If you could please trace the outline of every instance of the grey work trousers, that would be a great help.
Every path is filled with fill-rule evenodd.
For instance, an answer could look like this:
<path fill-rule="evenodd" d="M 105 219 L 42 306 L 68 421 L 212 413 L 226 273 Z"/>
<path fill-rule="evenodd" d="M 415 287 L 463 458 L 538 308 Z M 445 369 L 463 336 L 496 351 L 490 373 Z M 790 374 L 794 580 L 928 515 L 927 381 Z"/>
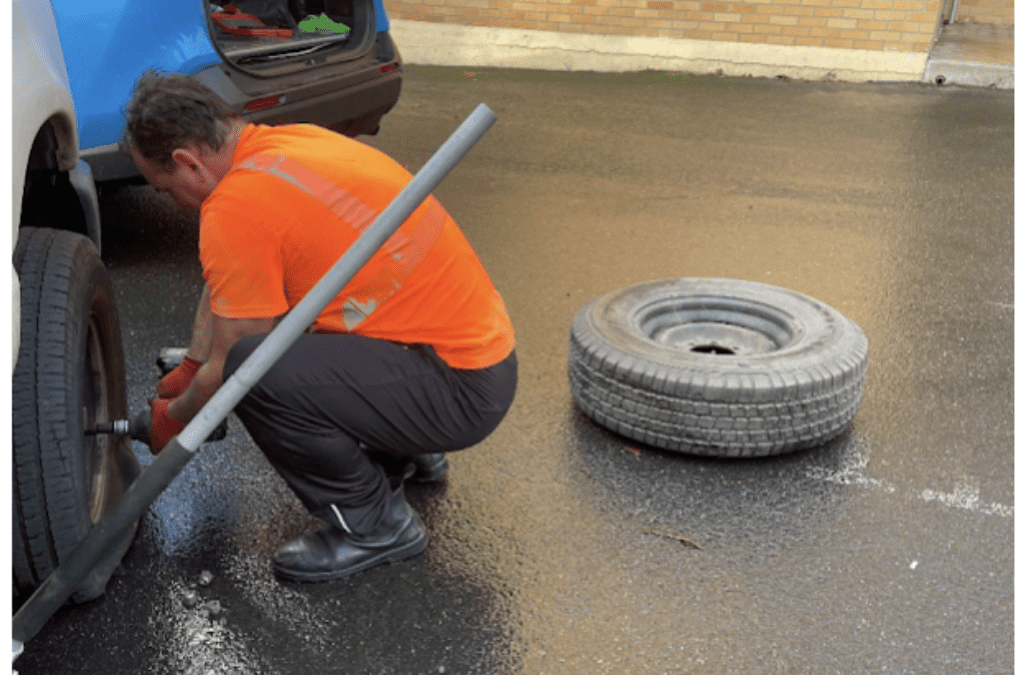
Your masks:
<path fill-rule="evenodd" d="M 331 504 L 350 513 L 350 526 L 360 531 L 376 525 L 391 493 L 385 472 L 371 460 L 361 447 L 397 456 L 456 451 L 473 446 L 487 437 L 501 422 L 513 400 L 517 384 L 517 361 L 514 352 L 498 365 L 478 370 L 451 369 L 428 345 L 407 345 L 350 334 L 303 334 L 246 395 L 234 410 L 255 442 L 311 513 L 328 520 Z M 240 340 L 229 353 L 224 370 L 224 381 L 258 346 L 265 335 L 257 335 Z"/>

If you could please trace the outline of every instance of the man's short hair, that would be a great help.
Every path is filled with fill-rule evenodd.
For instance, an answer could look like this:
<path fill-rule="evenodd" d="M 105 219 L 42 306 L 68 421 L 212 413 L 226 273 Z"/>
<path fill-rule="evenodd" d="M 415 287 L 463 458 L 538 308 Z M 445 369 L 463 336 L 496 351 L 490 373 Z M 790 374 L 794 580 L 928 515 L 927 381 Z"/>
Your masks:
<path fill-rule="evenodd" d="M 210 89 L 192 77 L 176 73 L 165 73 L 151 69 L 142 74 L 135 85 L 133 96 L 125 108 L 126 128 L 120 145 L 127 153 L 132 146 L 141 155 L 168 170 L 172 167 L 172 152 L 193 142 L 216 151 L 229 139 L 235 114 L 231 108 Z"/>

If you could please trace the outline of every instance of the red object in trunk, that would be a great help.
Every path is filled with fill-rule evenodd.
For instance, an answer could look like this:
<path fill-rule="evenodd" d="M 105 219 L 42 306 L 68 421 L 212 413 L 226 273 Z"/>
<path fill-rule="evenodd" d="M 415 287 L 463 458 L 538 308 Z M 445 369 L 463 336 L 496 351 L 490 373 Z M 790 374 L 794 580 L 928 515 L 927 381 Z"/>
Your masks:
<path fill-rule="evenodd" d="M 261 20 L 254 16 L 242 12 L 232 5 L 225 5 L 224 10 L 233 10 L 229 13 L 212 13 L 211 18 L 222 30 L 232 35 L 246 37 L 292 38 L 292 33 L 291 29 L 269 28 Z"/>

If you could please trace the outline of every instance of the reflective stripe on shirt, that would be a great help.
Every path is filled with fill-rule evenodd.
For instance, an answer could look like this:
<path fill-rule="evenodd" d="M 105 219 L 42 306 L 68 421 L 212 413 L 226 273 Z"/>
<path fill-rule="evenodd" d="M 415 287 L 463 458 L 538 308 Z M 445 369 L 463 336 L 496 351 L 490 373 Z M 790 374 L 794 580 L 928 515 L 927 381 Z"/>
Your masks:
<path fill-rule="evenodd" d="M 374 272 L 373 277 L 347 298 L 342 307 L 342 321 L 347 330 L 352 331 L 395 293 L 425 258 L 438 239 L 446 222 L 446 212 L 433 196 L 425 201 L 425 211 L 416 228 L 409 235 L 397 229 L 380 249 L 388 255 L 388 260 Z M 236 168 L 260 171 L 284 180 L 317 199 L 360 235 L 372 224 L 378 212 L 342 188 L 303 164 L 286 156 L 267 153 L 260 153 L 243 160 Z"/>

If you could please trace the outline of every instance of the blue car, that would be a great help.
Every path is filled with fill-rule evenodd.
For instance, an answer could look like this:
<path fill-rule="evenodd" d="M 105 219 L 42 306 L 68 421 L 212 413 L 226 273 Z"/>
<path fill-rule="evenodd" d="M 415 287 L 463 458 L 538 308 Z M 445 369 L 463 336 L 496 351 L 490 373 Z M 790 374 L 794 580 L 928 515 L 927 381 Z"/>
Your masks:
<path fill-rule="evenodd" d="M 90 166 L 96 181 L 137 178 L 137 170 L 117 146 L 124 127 L 122 113 L 138 75 L 150 68 L 192 75 L 214 90 L 248 121 L 270 124 L 308 122 L 351 136 L 377 133 L 381 118 L 396 104 L 402 85 L 402 60 L 389 34 L 389 22 L 381 0 L 239 0 L 223 5 L 201 0 L 164 0 L 160 2 L 133 0 L 51 0 L 70 82 L 79 133 L 80 155 Z"/>

